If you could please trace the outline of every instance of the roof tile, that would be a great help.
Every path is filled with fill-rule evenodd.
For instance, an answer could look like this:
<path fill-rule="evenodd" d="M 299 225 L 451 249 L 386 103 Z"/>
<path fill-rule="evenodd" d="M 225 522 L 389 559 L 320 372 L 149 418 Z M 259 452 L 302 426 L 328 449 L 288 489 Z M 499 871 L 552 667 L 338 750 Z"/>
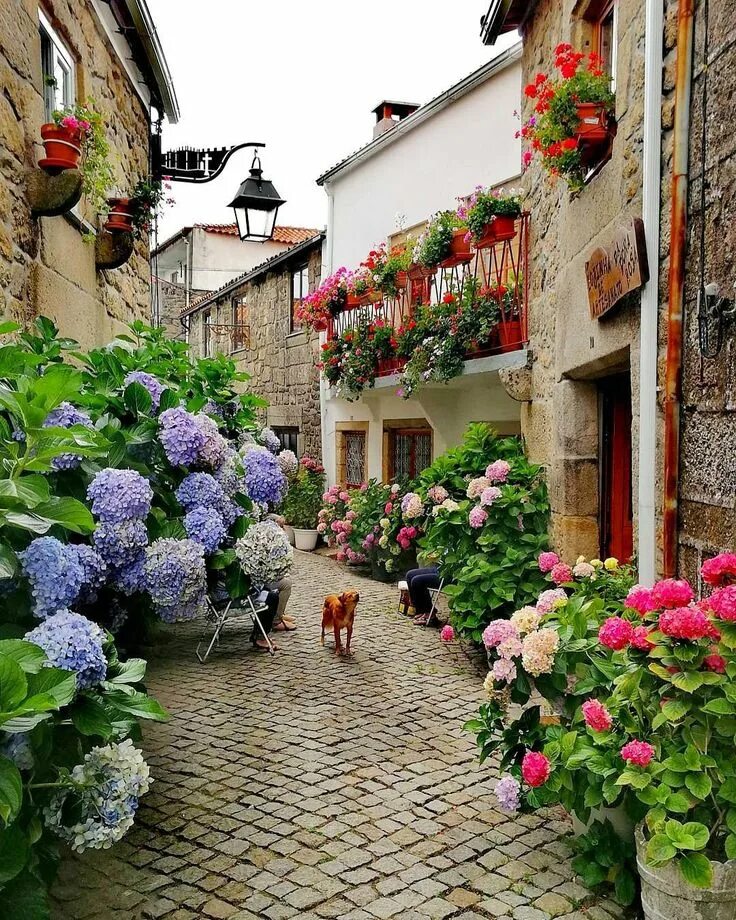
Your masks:
<path fill-rule="evenodd" d="M 288 244 L 294 244 L 302 242 L 313 237 L 320 232 L 316 229 L 277 225 L 274 229 L 272 240 L 277 243 Z M 209 233 L 235 236 L 239 235 L 236 223 L 227 224 L 199 223 L 194 226 Z"/>

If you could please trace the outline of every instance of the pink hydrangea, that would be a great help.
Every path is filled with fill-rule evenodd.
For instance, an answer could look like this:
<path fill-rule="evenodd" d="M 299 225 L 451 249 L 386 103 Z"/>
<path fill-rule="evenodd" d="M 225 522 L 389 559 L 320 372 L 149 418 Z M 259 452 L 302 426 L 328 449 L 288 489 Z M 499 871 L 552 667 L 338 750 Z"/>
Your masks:
<path fill-rule="evenodd" d="M 707 605 L 719 619 L 727 621 L 736 621 L 736 585 L 731 585 L 715 590 L 706 601 Z"/>
<path fill-rule="evenodd" d="M 389 501 L 385 505 L 384 510 L 385 514 L 389 514 L 392 512 L 393 508 L 393 503 Z"/>
<path fill-rule="evenodd" d="M 596 573 L 596 569 L 589 563 L 585 561 L 577 563 L 573 568 L 572 573 L 576 578 L 593 578 Z"/>
<path fill-rule="evenodd" d="M 506 482 L 511 468 L 509 463 L 504 460 L 496 460 L 487 467 L 484 476 L 492 482 Z"/>
<path fill-rule="evenodd" d="M 631 640 L 633 633 L 633 628 L 630 622 L 618 616 L 614 616 L 606 619 L 599 629 L 598 637 L 601 644 L 615 651 L 621 650 L 627 647 Z"/>
<path fill-rule="evenodd" d="M 522 644 L 522 663 L 525 670 L 534 677 L 544 674 L 551 673 L 554 665 L 554 656 L 559 646 L 559 634 L 552 628 L 543 628 L 538 630 L 531 632 L 524 637 Z"/>
<path fill-rule="evenodd" d="M 521 640 L 516 637 L 510 637 L 500 642 L 496 647 L 496 650 L 500 657 L 509 660 L 522 655 L 523 648 Z"/>
<path fill-rule="evenodd" d="M 636 611 L 642 616 L 651 611 L 655 610 L 657 606 L 654 601 L 651 590 L 641 585 L 635 585 L 630 590 L 625 600 L 625 606 Z"/>
<path fill-rule="evenodd" d="M 532 787 L 538 787 L 544 784 L 550 775 L 550 763 L 547 757 L 541 752 L 527 751 L 523 758 L 521 767 L 522 777 L 527 784 Z"/>
<path fill-rule="evenodd" d="M 450 624 L 446 624 L 442 629 L 440 633 L 440 637 L 442 641 L 447 642 L 452 641 L 455 637 L 455 633 L 453 628 Z"/>
<path fill-rule="evenodd" d="M 570 566 L 563 562 L 559 562 L 550 570 L 550 577 L 555 584 L 559 585 L 571 582 L 573 579 L 573 573 Z"/>
<path fill-rule="evenodd" d="M 488 648 L 496 648 L 498 645 L 506 640 L 514 638 L 518 640 L 520 637 L 519 631 L 516 625 L 505 619 L 497 619 L 490 622 L 484 631 L 482 637 L 484 645 Z"/>
<path fill-rule="evenodd" d="M 357 516 L 356 512 L 352 510 L 348 510 L 346 513 L 345 518 L 347 521 L 351 521 L 351 522 L 355 520 Z"/>
<path fill-rule="evenodd" d="M 645 767 L 650 763 L 655 754 L 655 750 L 653 746 L 646 742 L 635 739 L 629 742 L 621 748 L 620 754 L 623 760 L 627 762 L 638 766 Z"/>
<path fill-rule="evenodd" d="M 470 480 L 466 490 L 466 494 L 469 499 L 476 499 L 480 497 L 485 489 L 491 486 L 493 484 L 485 477 L 478 477 Z"/>
<path fill-rule="evenodd" d="M 604 705 L 597 700 L 588 700 L 583 703 L 581 708 L 584 719 L 587 725 L 595 731 L 600 732 L 608 731 L 612 725 L 612 718 L 609 712 Z"/>
<path fill-rule="evenodd" d="M 502 494 L 501 490 L 497 487 L 493 486 L 489 486 L 483 490 L 480 496 L 480 505 L 483 507 L 490 507 Z"/>
<path fill-rule="evenodd" d="M 544 552 L 539 555 L 538 562 L 539 568 L 541 572 L 546 573 L 550 572 L 560 561 L 559 556 L 553 552 Z"/>
<path fill-rule="evenodd" d="M 510 683 L 517 677 L 517 670 L 516 666 L 512 660 L 505 658 L 500 658 L 494 662 L 491 671 L 493 679 L 500 682 Z"/>
<path fill-rule="evenodd" d="M 338 562 L 342 562 L 346 560 L 347 557 L 345 552 L 343 551 L 338 551 L 336 555 L 336 559 Z"/>
<path fill-rule="evenodd" d="M 669 609 L 683 607 L 689 604 L 694 599 L 694 593 L 692 588 L 686 580 L 666 579 L 655 584 L 652 589 L 652 599 L 656 609 L 665 608 Z"/>
<path fill-rule="evenodd" d="M 703 664 L 706 669 L 718 673 L 725 673 L 727 664 L 725 658 L 718 654 L 713 653 L 706 656 L 703 661 Z"/>
<path fill-rule="evenodd" d="M 543 591 L 539 596 L 537 601 L 536 608 L 542 614 L 548 613 L 567 602 L 567 595 L 563 588 L 555 588 Z"/>
<path fill-rule="evenodd" d="M 350 499 L 349 493 L 345 491 L 341 491 L 339 494 L 339 499 L 344 502 L 346 502 Z"/>
<path fill-rule="evenodd" d="M 701 574 L 704 581 L 711 586 L 718 587 L 729 584 L 736 579 L 736 553 L 722 553 L 704 562 L 701 568 Z"/>
<path fill-rule="evenodd" d="M 488 514 L 483 507 L 477 506 L 472 508 L 469 514 L 469 523 L 472 528 L 481 528 L 488 518 Z"/>
<path fill-rule="evenodd" d="M 650 630 L 644 625 L 638 625 L 633 630 L 631 640 L 631 646 L 640 651 L 649 651 L 655 647 L 655 643 L 650 640 L 649 637 Z"/>
<path fill-rule="evenodd" d="M 659 628 L 664 634 L 673 638 L 691 641 L 695 641 L 708 637 L 713 637 L 713 626 L 707 616 L 700 608 L 693 606 L 664 610 L 659 616 L 658 621 Z"/>
<path fill-rule="evenodd" d="M 321 520 L 318 524 L 317 529 L 318 533 L 323 534 L 326 532 L 327 526 L 325 522 Z"/>
<path fill-rule="evenodd" d="M 428 489 L 427 495 L 432 502 L 438 505 L 448 498 L 449 493 L 443 486 L 437 485 Z"/>

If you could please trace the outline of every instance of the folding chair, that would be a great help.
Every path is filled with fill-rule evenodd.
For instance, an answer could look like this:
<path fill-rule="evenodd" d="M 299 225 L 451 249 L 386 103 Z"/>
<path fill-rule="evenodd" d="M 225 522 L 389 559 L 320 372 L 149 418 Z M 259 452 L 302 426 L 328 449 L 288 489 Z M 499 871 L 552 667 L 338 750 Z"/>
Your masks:
<path fill-rule="evenodd" d="M 234 611 L 244 612 L 250 619 L 252 628 L 257 627 L 265 640 L 270 654 L 275 655 L 275 649 L 261 622 L 259 614 L 263 613 L 268 609 L 261 599 L 263 592 L 257 595 L 249 595 L 236 601 L 226 597 L 223 601 L 215 602 L 208 595 L 206 599 L 207 610 L 206 619 L 215 626 L 214 631 L 206 651 L 202 656 L 200 649 L 206 640 L 206 636 L 198 643 L 196 654 L 201 664 L 206 662 L 214 646 L 219 644 L 220 636 L 226 623 Z"/>
<path fill-rule="evenodd" d="M 430 626 L 437 611 L 437 601 L 442 592 L 445 578 L 441 578 L 440 582 L 437 588 L 432 588 L 428 589 L 432 600 L 432 604 L 425 622 L 425 626 Z"/>

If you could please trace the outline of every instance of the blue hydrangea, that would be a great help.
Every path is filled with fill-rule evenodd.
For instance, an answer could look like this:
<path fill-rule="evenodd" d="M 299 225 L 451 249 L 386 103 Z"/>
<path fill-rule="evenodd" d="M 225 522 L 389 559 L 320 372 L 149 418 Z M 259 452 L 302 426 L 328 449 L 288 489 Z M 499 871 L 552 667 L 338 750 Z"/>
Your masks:
<path fill-rule="evenodd" d="M 93 427 L 93 423 L 89 415 L 82 410 L 78 409 L 68 402 L 63 402 L 50 412 L 43 423 L 43 427 L 54 427 L 69 428 L 75 425 L 81 425 L 89 428 Z M 82 460 L 82 456 L 71 453 L 59 455 L 52 460 L 52 468 L 56 471 L 73 469 L 79 466 Z"/>
<path fill-rule="evenodd" d="M 281 443 L 278 437 L 270 427 L 264 427 L 260 433 L 260 441 L 271 453 L 276 454 L 281 450 Z"/>
<path fill-rule="evenodd" d="M 136 519 L 144 520 L 149 514 L 153 497 L 153 490 L 149 482 L 136 470 L 108 468 L 98 472 L 87 489 L 87 498 L 92 503 L 91 508 L 92 514 L 102 521 L 116 523 Z"/>
<path fill-rule="evenodd" d="M 70 546 L 70 550 L 76 552 L 77 560 L 83 571 L 83 583 L 79 598 L 86 603 L 91 603 L 96 600 L 98 590 L 104 586 L 108 577 L 108 568 L 103 558 L 92 547 L 85 544 L 75 544 Z"/>
<path fill-rule="evenodd" d="M 226 497 L 220 509 L 220 513 L 227 528 L 230 528 L 237 518 L 244 514 L 243 509 L 231 499 Z"/>
<path fill-rule="evenodd" d="M 225 495 L 231 497 L 237 493 L 245 493 L 245 483 L 241 458 L 235 450 L 230 447 L 223 462 L 214 474 L 214 477 L 220 485 Z"/>
<path fill-rule="evenodd" d="M 11 760 L 19 770 L 32 770 L 35 764 L 35 761 L 28 734 L 24 732 L 12 733 L 7 733 L 0 730 L 0 752 L 0 756 L 3 756 Z"/>
<path fill-rule="evenodd" d="M 162 393 L 166 387 L 154 376 L 142 371 L 132 371 L 125 376 L 124 383 L 125 387 L 134 382 L 139 383 L 149 392 L 152 402 L 152 407 L 154 411 L 158 410 Z"/>
<path fill-rule="evenodd" d="M 184 478 L 175 493 L 178 501 L 187 512 L 199 507 L 207 507 L 219 510 L 225 502 L 225 495 L 221 486 L 211 474 L 202 472 L 196 472 L 188 475 Z"/>
<path fill-rule="evenodd" d="M 206 554 L 214 553 L 218 548 L 225 538 L 227 531 L 221 514 L 213 508 L 199 507 L 185 514 L 184 523 L 185 529 L 189 538 L 202 545 Z"/>
<path fill-rule="evenodd" d="M 220 433 L 217 425 L 208 415 L 201 413 L 195 416 L 198 425 L 204 436 L 204 441 L 198 455 L 198 465 L 211 470 L 217 469 L 226 459 L 229 448 L 228 442 Z"/>
<path fill-rule="evenodd" d="M 140 553 L 148 544 L 148 536 L 146 528 L 143 522 L 135 520 L 120 523 L 104 522 L 99 523 L 93 535 L 92 540 L 96 550 L 106 563 L 114 569 L 120 569 L 134 562 Z"/>
<path fill-rule="evenodd" d="M 146 556 L 144 551 L 140 551 L 133 561 L 119 569 L 114 573 L 113 584 L 116 589 L 127 596 L 129 596 L 135 593 L 145 591 L 146 585 L 144 566 Z"/>
<path fill-rule="evenodd" d="M 245 473 L 245 492 L 252 501 L 267 503 L 275 505 L 281 502 L 287 490 L 287 480 L 275 456 L 264 449 L 256 449 L 250 448 L 242 459 Z"/>
<path fill-rule="evenodd" d="M 206 414 L 218 420 L 218 422 L 224 421 L 224 417 L 222 409 L 219 406 L 212 398 L 208 398 L 202 410 Z"/>
<path fill-rule="evenodd" d="M 147 549 L 144 569 L 147 590 L 162 619 L 169 621 L 194 616 L 203 603 L 206 590 L 206 573 L 203 546 L 190 539 L 160 538 Z"/>
<path fill-rule="evenodd" d="M 164 410 L 159 419 L 160 430 L 159 437 L 168 461 L 174 466 L 191 466 L 196 464 L 201 450 L 205 442 L 205 435 L 197 422 L 196 417 L 181 407 Z"/>
<path fill-rule="evenodd" d="M 95 686 L 105 679 L 107 668 L 107 662 L 103 651 L 104 633 L 100 627 L 81 615 L 68 610 L 62 610 L 47 619 L 36 628 L 26 634 L 25 639 L 37 645 L 46 652 L 49 665 L 75 672 L 77 687 L 81 689 Z"/>
<path fill-rule="evenodd" d="M 34 539 L 25 551 L 19 554 L 23 572 L 29 581 L 34 601 L 34 615 L 40 618 L 44 618 L 74 603 L 77 599 L 84 582 L 85 574 L 75 548 L 61 542 L 53 537 L 46 536 Z"/>

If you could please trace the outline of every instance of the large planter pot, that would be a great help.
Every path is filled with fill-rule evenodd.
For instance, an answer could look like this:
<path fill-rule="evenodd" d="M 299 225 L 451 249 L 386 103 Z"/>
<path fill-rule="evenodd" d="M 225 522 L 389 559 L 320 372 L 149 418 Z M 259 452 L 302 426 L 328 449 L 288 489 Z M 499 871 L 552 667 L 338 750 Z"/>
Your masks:
<path fill-rule="evenodd" d="M 308 529 L 294 528 L 294 536 L 295 540 L 294 544 L 296 549 L 306 551 L 313 551 L 317 545 L 319 535 L 317 529 Z"/>
<path fill-rule="evenodd" d="M 353 294 L 348 294 L 346 300 L 346 307 L 350 308 L 354 308 L 358 307 L 362 305 L 362 301 L 361 296 Z"/>
<path fill-rule="evenodd" d="M 295 541 L 295 537 L 294 528 L 290 525 L 284 523 L 283 528 L 285 533 L 290 544 L 294 547 Z"/>
<path fill-rule="evenodd" d="M 736 920 L 736 860 L 713 864 L 714 869 L 712 887 L 705 889 L 697 888 L 686 882 L 678 866 L 673 862 L 655 868 L 646 863 L 646 842 L 640 825 L 636 830 L 637 867 L 641 883 L 641 897 L 644 920 Z"/>
<path fill-rule="evenodd" d="M 499 324 L 498 330 L 499 334 L 500 350 L 505 353 L 518 349 L 522 340 L 521 324 L 519 320 L 509 320 Z"/>
<path fill-rule="evenodd" d="M 109 210 L 107 218 L 104 224 L 104 229 L 110 232 L 133 232 L 133 204 L 132 199 L 126 198 L 110 198 L 108 201 Z"/>
<path fill-rule="evenodd" d="M 516 221 L 516 217 L 506 216 L 495 216 L 493 223 L 493 230 L 496 242 L 508 241 L 514 239 L 517 234 Z"/>
<path fill-rule="evenodd" d="M 445 268 L 451 268 L 462 264 L 466 264 L 471 261 L 473 256 L 471 248 L 470 241 L 466 240 L 467 230 L 460 228 L 454 230 L 448 257 L 440 262 L 440 267 Z"/>
<path fill-rule="evenodd" d="M 609 821 L 620 838 L 625 841 L 634 842 L 635 828 L 634 822 L 625 811 L 623 804 L 612 808 L 600 806 L 592 809 L 588 822 L 581 821 L 575 814 L 571 814 L 573 829 L 576 836 L 580 836 L 586 833 L 595 821 L 604 822 Z"/>
<path fill-rule="evenodd" d="M 605 143 L 609 138 L 608 115 L 602 103 L 577 103 L 578 124 L 574 134 L 581 144 L 598 145 Z"/>
<path fill-rule="evenodd" d="M 41 134 L 46 156 L 39 161 L 39 166 L 47 172 L 54 173 L 64 170 L 78 168 L 81 156 L 81 133 L 79 129 L 72 129 L 52 123 L 42 125 Z"/>

